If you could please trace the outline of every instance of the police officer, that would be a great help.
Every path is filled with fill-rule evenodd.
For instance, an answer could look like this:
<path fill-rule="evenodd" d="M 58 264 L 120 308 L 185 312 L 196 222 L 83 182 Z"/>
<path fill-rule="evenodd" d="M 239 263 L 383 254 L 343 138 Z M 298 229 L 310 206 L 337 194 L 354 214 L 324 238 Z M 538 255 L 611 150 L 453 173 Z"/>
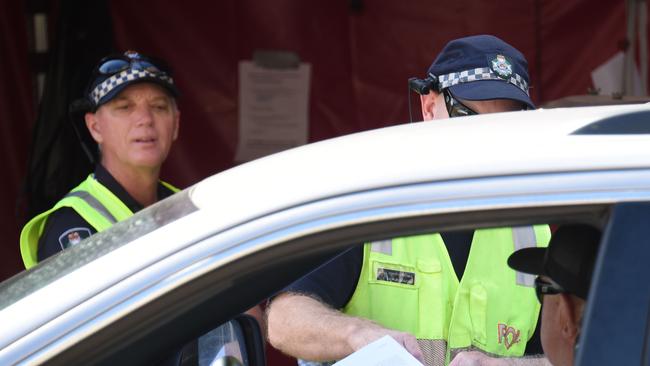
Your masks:
<path fill-rule="evenodd" d="M 101 60 L 95 69 L 86 92 L 84 103 L 87 109 L 84 117 L 87 128 L 99 147 L 100 161 L 95 167 L 95 171 L 49 210 L 34 217 L 22 230 L 20 241 L 21 254 L 27 269 L 46 258 L 79 242 L 95 233 L 106 229 L 115 223 L 150 205 L 171 195 L 179 190 L 159 179 L 160 171 L 173 143 L 178 138 L 180 113 L 176 101 L 178 93 L 170 71 L 159 62 L 133 51 L 128 51 L 121 55 L 110 56 Z M 171 352 L 170 361 L 180 357 L 191 360 L 203 354 L 216 355 L 219 344 L 213 342 L 213 336 L 222 330 L 217 329 L 190 343 L 180 352 Z M 256 306 L 245 312 L 262 322 L 261 309 Z"/>
<path fill-rule="evenodd" d="M 86 112 L 84 117 L 87 128 L 99 147 L 101 161 L 95 166 L 95 171 L 49 210 L 38 215 L 28 222 L 21 232 L 20 242 L 21 254 L 26 268 L 30 268 L 40 261 L 79 242 L 95 233 L 106 229 L 116 222 L 126 219 L 134 213 L 174 193 L 177 189 L 159 180 L 160 169 L 178 135 L 180 114 L 176 101 L 178 93 L 170 72 L 149 58 L 131 50 L 122 55 L 110 56 L 100 61 L 94 71 L 85 95 Z"/>
<path fill-rule="evenodd" d="M 416 357 L 430 365 L 457 364 L 546 364 L 541 357 L 519 359 L 524 354 L 540 354 L 539 339 L 534 336 L 540 308 L 531 283 L 524 283 L 506 264 L 507 257 L 517 248 L 546 245 L 550 235 L 548 227 L 543 225 L 432 234 L 398 238 L 367 243 L 353 248 L 291 285 L 273 299 L 268 310 L 268 337 L 275 347 L 297 358 L 318 361 L 338 360 L 385 335 L 390 335 Z M 458 39 L 448 43 L 430 67 L 426 79 L 411 79 L 411 85 L 420 95 L 424 120 L 535 108 L 528 94 L 527 62 L 519 51 L 496 37 L 483 35 Z M 474 349 L 481 352 L 462 352 Z"/>

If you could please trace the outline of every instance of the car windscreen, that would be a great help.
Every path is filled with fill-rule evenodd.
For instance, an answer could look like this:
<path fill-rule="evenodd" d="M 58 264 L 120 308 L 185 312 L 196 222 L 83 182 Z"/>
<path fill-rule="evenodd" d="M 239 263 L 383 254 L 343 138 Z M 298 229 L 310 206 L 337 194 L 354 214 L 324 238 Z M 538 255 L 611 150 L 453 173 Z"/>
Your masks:
<path fill-rule="evenodd" d="M 142 236 L 198 210 L 189 197 L 188 190 L 186 189 L 139 212 L 106 230 L 98 233 L 67 249 L 43 261 L 36 266 L 15 276 L 0 284 L 0 310 L 31 293 L 62 277 L 80 267 Z"/>

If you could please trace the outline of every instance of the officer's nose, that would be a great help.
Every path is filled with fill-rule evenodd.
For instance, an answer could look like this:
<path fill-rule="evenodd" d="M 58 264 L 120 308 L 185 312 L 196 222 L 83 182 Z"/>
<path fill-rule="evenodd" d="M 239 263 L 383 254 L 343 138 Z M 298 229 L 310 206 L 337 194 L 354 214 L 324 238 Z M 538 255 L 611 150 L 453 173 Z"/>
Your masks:
<path fill-rule="evenodd" d="M 137 109 L 137 124 L 140 125 L 149 125 L 153 124 L 154 119 L 153 118 L 153 111 L 151 107 L 147 106 L 139 106 Z"/>

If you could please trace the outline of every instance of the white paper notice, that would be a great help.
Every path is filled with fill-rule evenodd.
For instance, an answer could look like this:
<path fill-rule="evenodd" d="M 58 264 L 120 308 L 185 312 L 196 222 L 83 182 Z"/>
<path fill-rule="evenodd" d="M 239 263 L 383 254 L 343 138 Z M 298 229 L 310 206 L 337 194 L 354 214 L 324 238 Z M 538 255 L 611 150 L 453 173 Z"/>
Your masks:
<path fill-rule="evenodd" d="M 334 366 L 356 366 L 360 365 L 367 366 L 424 366 L 420 362 L 390 336 L 387 335 L 371 343 L 334 364 Z"/>
<path fill-rule="evenodd" d="M 307 143 L 308 127 L 308 109 L 310 74 L 310 64 L 301 63 L 298 68 L 278 69 L 271 69 L 258 66 L 251 61 L 240 61 L 239 66 L 239 141 L 235 159 L 239 162 L 243 162 Z"/>
<path fill-rule="evenodd" d="M 614 56 L 591 72 L 591 76 L 594 86 L 598 89 L 600 89 L 600 95 L 611 95 L 614 93 L 623 93 L 627 95 L 638 96 L 644 95 L 642 88 L 640 75 L 638 69 L 634 66 L 633 75 L 633 85 L 631 85 L 631 90 L 626 91 L 622 90 L 623 71 L 625 59 L 625 56 L 623 52 L 618 52 Z"/>

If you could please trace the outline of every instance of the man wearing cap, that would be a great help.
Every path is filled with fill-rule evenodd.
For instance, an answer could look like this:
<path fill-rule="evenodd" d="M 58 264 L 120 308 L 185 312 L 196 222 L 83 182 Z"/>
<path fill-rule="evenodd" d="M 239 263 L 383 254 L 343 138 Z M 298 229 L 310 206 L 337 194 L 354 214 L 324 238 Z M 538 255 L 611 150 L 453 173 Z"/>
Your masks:
<path fill-rule="evenodd" d="M 512 254 L 508 260 L 508 265 L 515 270 L 525 273 L 536 275 L 535 286 L 539 301 L 542 305 L 541 335 L 542 345 L 548 360 L 555 366 L 572 366 L 577 348 L 583 311 L 588 294 L 601 236 L 601 232 L 592 226 L 580 224 L 562 226 L 554 233 L 547 248 L 528 248 L 519 250 Z"/>
<path fill-rule="evenodd" d="M 147 57 L 129 50 L 122 55 L 111 56 L 101 60 L 95 69 L 84 97 L 85 112 L 84 119 L 89 132 L 98 145 L 100 153 L 100 160 L 93 173 L 49 210 L 36 216 L 23 227 L 20 239 L 21 254 L 27 269 L 44 259 L 132 215 L 136 212 L 174 193 L 177 189 L 159 180 L 160 169 L 178 135 L 180 114 L 175 100 L 178 92 L 169 71 Z"/>
<path fill-rule="evenodd" d="M 38 215 L 28 222 L 21 232 L 20 244 L 23 260 L 27 269 L 48 257 L 75 244 L 92 235 L 175 193 L 178 189 L 159 179 L 161 167 L 178 135 L 180 114 L 176 101 L 178 92 L 169 70 L 157 61 L 133 51 L 127 51 L 122 55 L 110 56 L 100 61 L 95 69 L 81 105 L 86 110 L 84 117 L 87 128 L 99 147 L 100 161 L 88 178 L 72 190 L 51 209 Z M 212 335 L 208 333 L 199 344 L 209 353 L 217 345 L 209 342 Z M 262 322 L 262 312 L 258 305 L 245 312 Z M 188 344 L 189 350 L 197 343 L 193 342 Z M 172 355 L 171 360 L 181 354 L 177 352 Z"/>
<path fill-rule="evenodd" d="M 322 361 L 338 360 L 385 335 L 390 335 L 426 365 L 444 365 L 450 362 L 455 365 L 546 364 L 546 360 L 539 357 L 519 358 L 525 354 L 541 355 L 538 337 L 534 337 L 540 307 L 531 284 L 518 283 L 516 273 L 505 266 L 508 257 L 516 248 L 545 246 L 550 236 L 548 226 L 525 227 L 446 232 L 376 241 L 352 248 L 288 287 L 273 299 L 267 311 L 269 339 L 275 347 L 293 356 L 307 360 Z M 535 108 L 528 95 L 527 61 L 519 51 L 496 37 L 481 35 L 454 40 L 448 43 L 430 67 L 426 79 L 410 79 L 411 88 L 420 93 L 424 120 Z M 475 349 L 482 352 L 463 352 Z M 298 361 L 306 366 L 311 362 Z"/>

